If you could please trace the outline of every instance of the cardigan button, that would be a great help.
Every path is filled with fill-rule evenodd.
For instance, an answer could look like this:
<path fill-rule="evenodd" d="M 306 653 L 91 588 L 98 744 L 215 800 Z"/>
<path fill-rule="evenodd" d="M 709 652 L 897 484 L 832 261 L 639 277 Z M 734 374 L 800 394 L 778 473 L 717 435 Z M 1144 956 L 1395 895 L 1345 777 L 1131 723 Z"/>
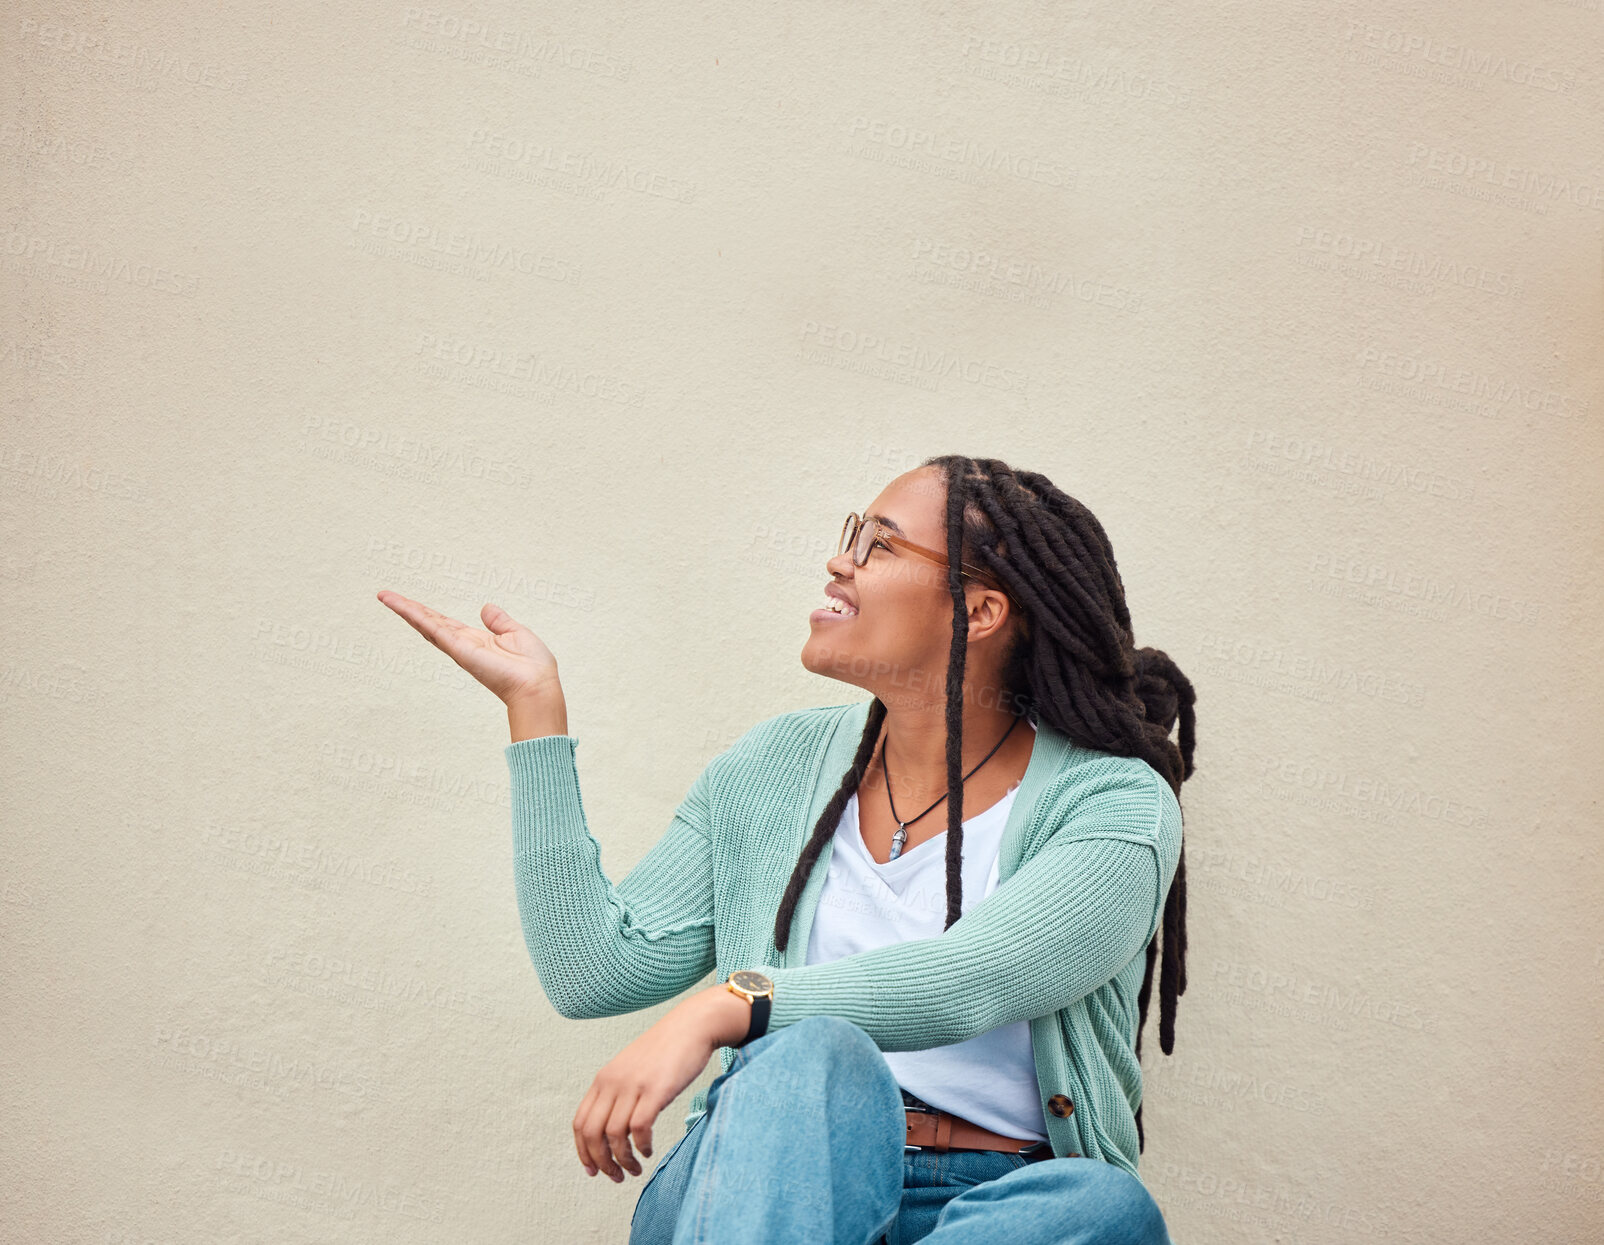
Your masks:
<path fill-rule="evenodd" d="M 1062 1094 L 1055 1094 L 1047 1102 L 1048 1109 L 1058 1118 L 1068 1117 L 1073 1112 L 1073 1104 L 1069 1098 Z"/>

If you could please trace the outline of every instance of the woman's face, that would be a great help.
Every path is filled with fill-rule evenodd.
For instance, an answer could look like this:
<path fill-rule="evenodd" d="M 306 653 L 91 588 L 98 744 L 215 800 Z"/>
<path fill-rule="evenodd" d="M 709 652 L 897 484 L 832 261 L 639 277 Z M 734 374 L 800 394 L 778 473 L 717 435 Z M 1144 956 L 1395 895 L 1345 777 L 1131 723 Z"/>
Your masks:
<path fill-rule="evenodd" d="M 850 550 L 827 560 L 828 590 L 849 613 L 836 614 L 816 607 L 809 617 L 810 634 L 800 653 L 805 669 L 870 690 L 888 705 L 945 705 L 945 677 L 952 636 L 952 604 L 945 568 L 910 551 L 877 541 L 864 565 L 855 566 Z M 946 485 L 938 469 L 931 467 L 905 473 L 888 484 L 862 514 L 876 518 L 893 533 L 937 552 L 945 552 Z M 966 580 L 965 591 L 969 621 L 965 687 L 995 686 L 1012 621 L 1011 607 L 1002 591 Z"/>

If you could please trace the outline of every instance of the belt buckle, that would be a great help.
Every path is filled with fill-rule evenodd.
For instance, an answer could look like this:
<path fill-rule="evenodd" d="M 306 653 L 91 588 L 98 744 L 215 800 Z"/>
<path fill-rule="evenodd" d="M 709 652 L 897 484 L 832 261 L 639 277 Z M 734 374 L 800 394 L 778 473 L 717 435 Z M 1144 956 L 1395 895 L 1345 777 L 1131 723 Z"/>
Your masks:
<path fill-rule="evenodd" d="M 927 1104 L 921 1102 L 917 1105 L 909 1100 L 910 1095 L 904 1090 L 902 1095 L 905 1110 L 924 1114 L 939 1115 L 939 1110 Z M 909 1151 L 922 1151 L 926 1147 L 905 1143 L 904 1149 L 905 1153 Z"/>

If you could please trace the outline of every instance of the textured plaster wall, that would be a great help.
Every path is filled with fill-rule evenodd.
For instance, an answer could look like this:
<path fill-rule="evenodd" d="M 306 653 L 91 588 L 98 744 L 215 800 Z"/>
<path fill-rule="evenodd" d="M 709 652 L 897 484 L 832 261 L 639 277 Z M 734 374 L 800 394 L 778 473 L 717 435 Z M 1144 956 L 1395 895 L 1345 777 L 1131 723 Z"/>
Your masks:
<path fill-rule="evenodd" d="M 1140 643 L 1167 649 L 1198 687 L 1198 773 L 1185 789 L 1191 954 L 1172 1058 L 1148 1027 L 1144 1175 L 1179 1242 L 1584 1242 L 1604 1235 L 1599 892 L 1601 326 L 1604 88 L 1598 3 L 1191 5 L 420 6 L 361 3 L 10 5 L 0 27 L 0 396 L 3 1039 L 0 1043 L 0 1237 L 7 1241 L 622 1241 L 640 1185 L 584 1176 L 569 1123 L 596 1070 L 665 1010 L 582 1023 L 560 1019 L 541 992 L 517 924 L 500 704 L 374 598 L 386 586 L 468 621 L 491 599 L 534 628 L 560 658 L 591 825 L 615 881 L 652 845 L 701 766 L 760 717 L 863 695 L 797 663 L 842 515 L 928 453 L 992 454 L 1046 473 L 1100 516 L 1119 556 Z M 716 1063 L 658 1118 L 660 1157 Z"/>

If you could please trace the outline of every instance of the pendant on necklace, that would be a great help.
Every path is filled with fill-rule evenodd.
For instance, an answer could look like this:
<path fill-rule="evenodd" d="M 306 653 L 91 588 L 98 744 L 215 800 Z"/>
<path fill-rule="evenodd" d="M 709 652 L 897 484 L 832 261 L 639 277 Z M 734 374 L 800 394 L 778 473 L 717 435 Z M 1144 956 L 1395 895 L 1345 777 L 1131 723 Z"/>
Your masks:
<path fill-rule="evenodd" d="M 897 859 L 901 853 L 906 839 L 906 826 L 899 822 L 899 828 L 893 835 L 891 848 L 888 859 L 893 860 Z"/>

